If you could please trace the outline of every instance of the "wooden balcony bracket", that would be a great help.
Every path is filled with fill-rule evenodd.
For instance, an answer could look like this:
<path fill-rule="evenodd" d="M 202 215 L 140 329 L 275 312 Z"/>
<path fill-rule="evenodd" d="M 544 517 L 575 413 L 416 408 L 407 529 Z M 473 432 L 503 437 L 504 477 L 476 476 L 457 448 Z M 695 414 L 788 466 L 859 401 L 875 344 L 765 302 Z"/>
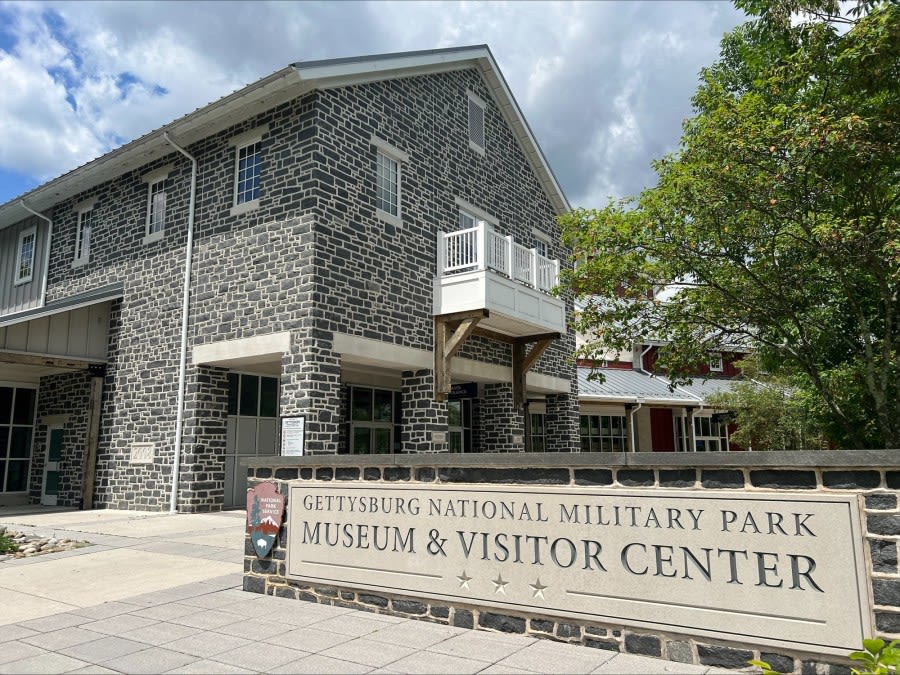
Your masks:
<path fill-rule="evenodd" d="M 451 389 L 451 359 L 473 332 L 481 319 L 489 317 L 489 311 L 485 309 L 435 316 L 434 374 L 435 400 L 446 401 Z"/>
<path fill-rule="evenodd" d="M 560 337 L 560 333 L 548 333 L 517 338 L 512 344 L 512 371 L 513 399 L 514 405 L 517 409 L 523 405 L 526 399 L 526 374 L 535 364 L 552 342 Z M 526 354 L 526 348 L 529 343 L 534 344 Z"/>

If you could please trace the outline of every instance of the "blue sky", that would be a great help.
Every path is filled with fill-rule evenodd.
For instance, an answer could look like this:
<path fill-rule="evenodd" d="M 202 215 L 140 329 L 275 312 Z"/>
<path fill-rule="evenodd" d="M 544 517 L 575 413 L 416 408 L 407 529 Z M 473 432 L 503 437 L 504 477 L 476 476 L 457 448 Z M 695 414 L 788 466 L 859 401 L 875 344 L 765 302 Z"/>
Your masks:
<path fill-rule="evenodd" d="M 676 149 L 682 120 L 690 114 L 690 102 L 700 69 L 715 60 L 721 36 L 744 18 L 727 2 L 605 2 L 226 2 L 0 2 L 0 152 L 0 204 L 7 201 L 118 146 L 295 61 L 488 43 L 573 206 L 602 206 L 608 196 L 623 197 L 654 183 L 650 160 Z"/>

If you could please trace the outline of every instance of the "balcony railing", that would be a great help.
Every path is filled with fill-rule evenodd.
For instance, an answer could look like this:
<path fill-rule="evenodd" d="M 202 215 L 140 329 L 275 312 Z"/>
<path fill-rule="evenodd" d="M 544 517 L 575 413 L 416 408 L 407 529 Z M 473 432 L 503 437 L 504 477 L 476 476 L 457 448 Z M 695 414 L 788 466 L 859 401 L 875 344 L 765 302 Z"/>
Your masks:
<path fill-rule="evenodd" d="M 438 232 L 438 273 L 440 277 L 462 273 L 490 269 L 511 279 L 546 293 L 558 285 L 559 261 L 547 258 L 537 253 L 536 249 L 523 246 L 515 242 L 511 236 L 500 235 L 483 220 L 474 227 L 450 233 Z"/>

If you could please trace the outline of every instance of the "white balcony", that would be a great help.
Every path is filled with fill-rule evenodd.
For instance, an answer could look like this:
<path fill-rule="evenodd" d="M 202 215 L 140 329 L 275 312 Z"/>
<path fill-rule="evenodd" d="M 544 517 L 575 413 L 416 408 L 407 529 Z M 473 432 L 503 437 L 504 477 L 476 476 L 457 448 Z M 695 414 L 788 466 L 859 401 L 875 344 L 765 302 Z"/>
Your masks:
<path fill-rule="evenodd" d="M 484 309 L 489 310 L 489 317 L 480 322 L 482 327 L 514 337 L 565 331 L 565 306 L 563 300 L 548 294 L 558 283 L 559 261 L 544 257 L 535 250 L 518 244 L 509 236 L 500 235 L 482 220 L 476 227 L 450 233 L 437 232 L 437 275 L 434 286 L 434 315 L 441 315 Z"/>

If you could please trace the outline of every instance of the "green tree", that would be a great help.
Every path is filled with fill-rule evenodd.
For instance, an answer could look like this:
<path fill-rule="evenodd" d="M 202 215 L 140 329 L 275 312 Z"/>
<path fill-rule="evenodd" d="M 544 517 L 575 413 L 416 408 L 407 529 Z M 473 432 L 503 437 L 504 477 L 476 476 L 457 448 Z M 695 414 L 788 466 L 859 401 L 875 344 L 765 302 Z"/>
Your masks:
<path fill-rule="evenodd" d="M 755 357 L 751 355 L 741 361 L 740 365 L 744 378 L 735 383 L 730 391 L 719 391 L 708 397 L 707 402 L 711 407 L 733 411 L 735 415 L 736 430 L 730 436 L 730 440 L 741 447 L 756 450 L 812 450 L 822 448 L 825 443 L 821 414 L 815 397 L 812 401 L 807 393 L 795 385 L 792 378 L 781 375 L 759 374 Z"/>
<path fill-rule="evenodd" d="M 748 0 L 737 5 L 755 18 L 723 37 L 719 61 L 701 72 L 701 82 L 693 100 L 695 116 L 685 121 L 679 152 L 654 162 L 659 182 L 637 197 L 609 204 L 601 210 L 577 210 L 560 218 L 565 241 L 573 248 L 578 264 L 562 281 L 586 302 L 576 327 L 593 339 L 581 351 L 587 356 L 628 348 L 635 339 L 666 340 L 659 362 L 676 382 L 686 382 L 709 352 L 737 344 L 752 347 L 767 372 L 793 377 L 795 386 L 820 404 L 831 439 L 843 447 L 900 447 L 900 302 L 900 211 L 898 125 L 900 115 L 900 5 L 863 2 L 854 16 L 840 17 L 832 1 Z M 813 11 L 799 20 L 792 13 L 804 6 Z"/>

